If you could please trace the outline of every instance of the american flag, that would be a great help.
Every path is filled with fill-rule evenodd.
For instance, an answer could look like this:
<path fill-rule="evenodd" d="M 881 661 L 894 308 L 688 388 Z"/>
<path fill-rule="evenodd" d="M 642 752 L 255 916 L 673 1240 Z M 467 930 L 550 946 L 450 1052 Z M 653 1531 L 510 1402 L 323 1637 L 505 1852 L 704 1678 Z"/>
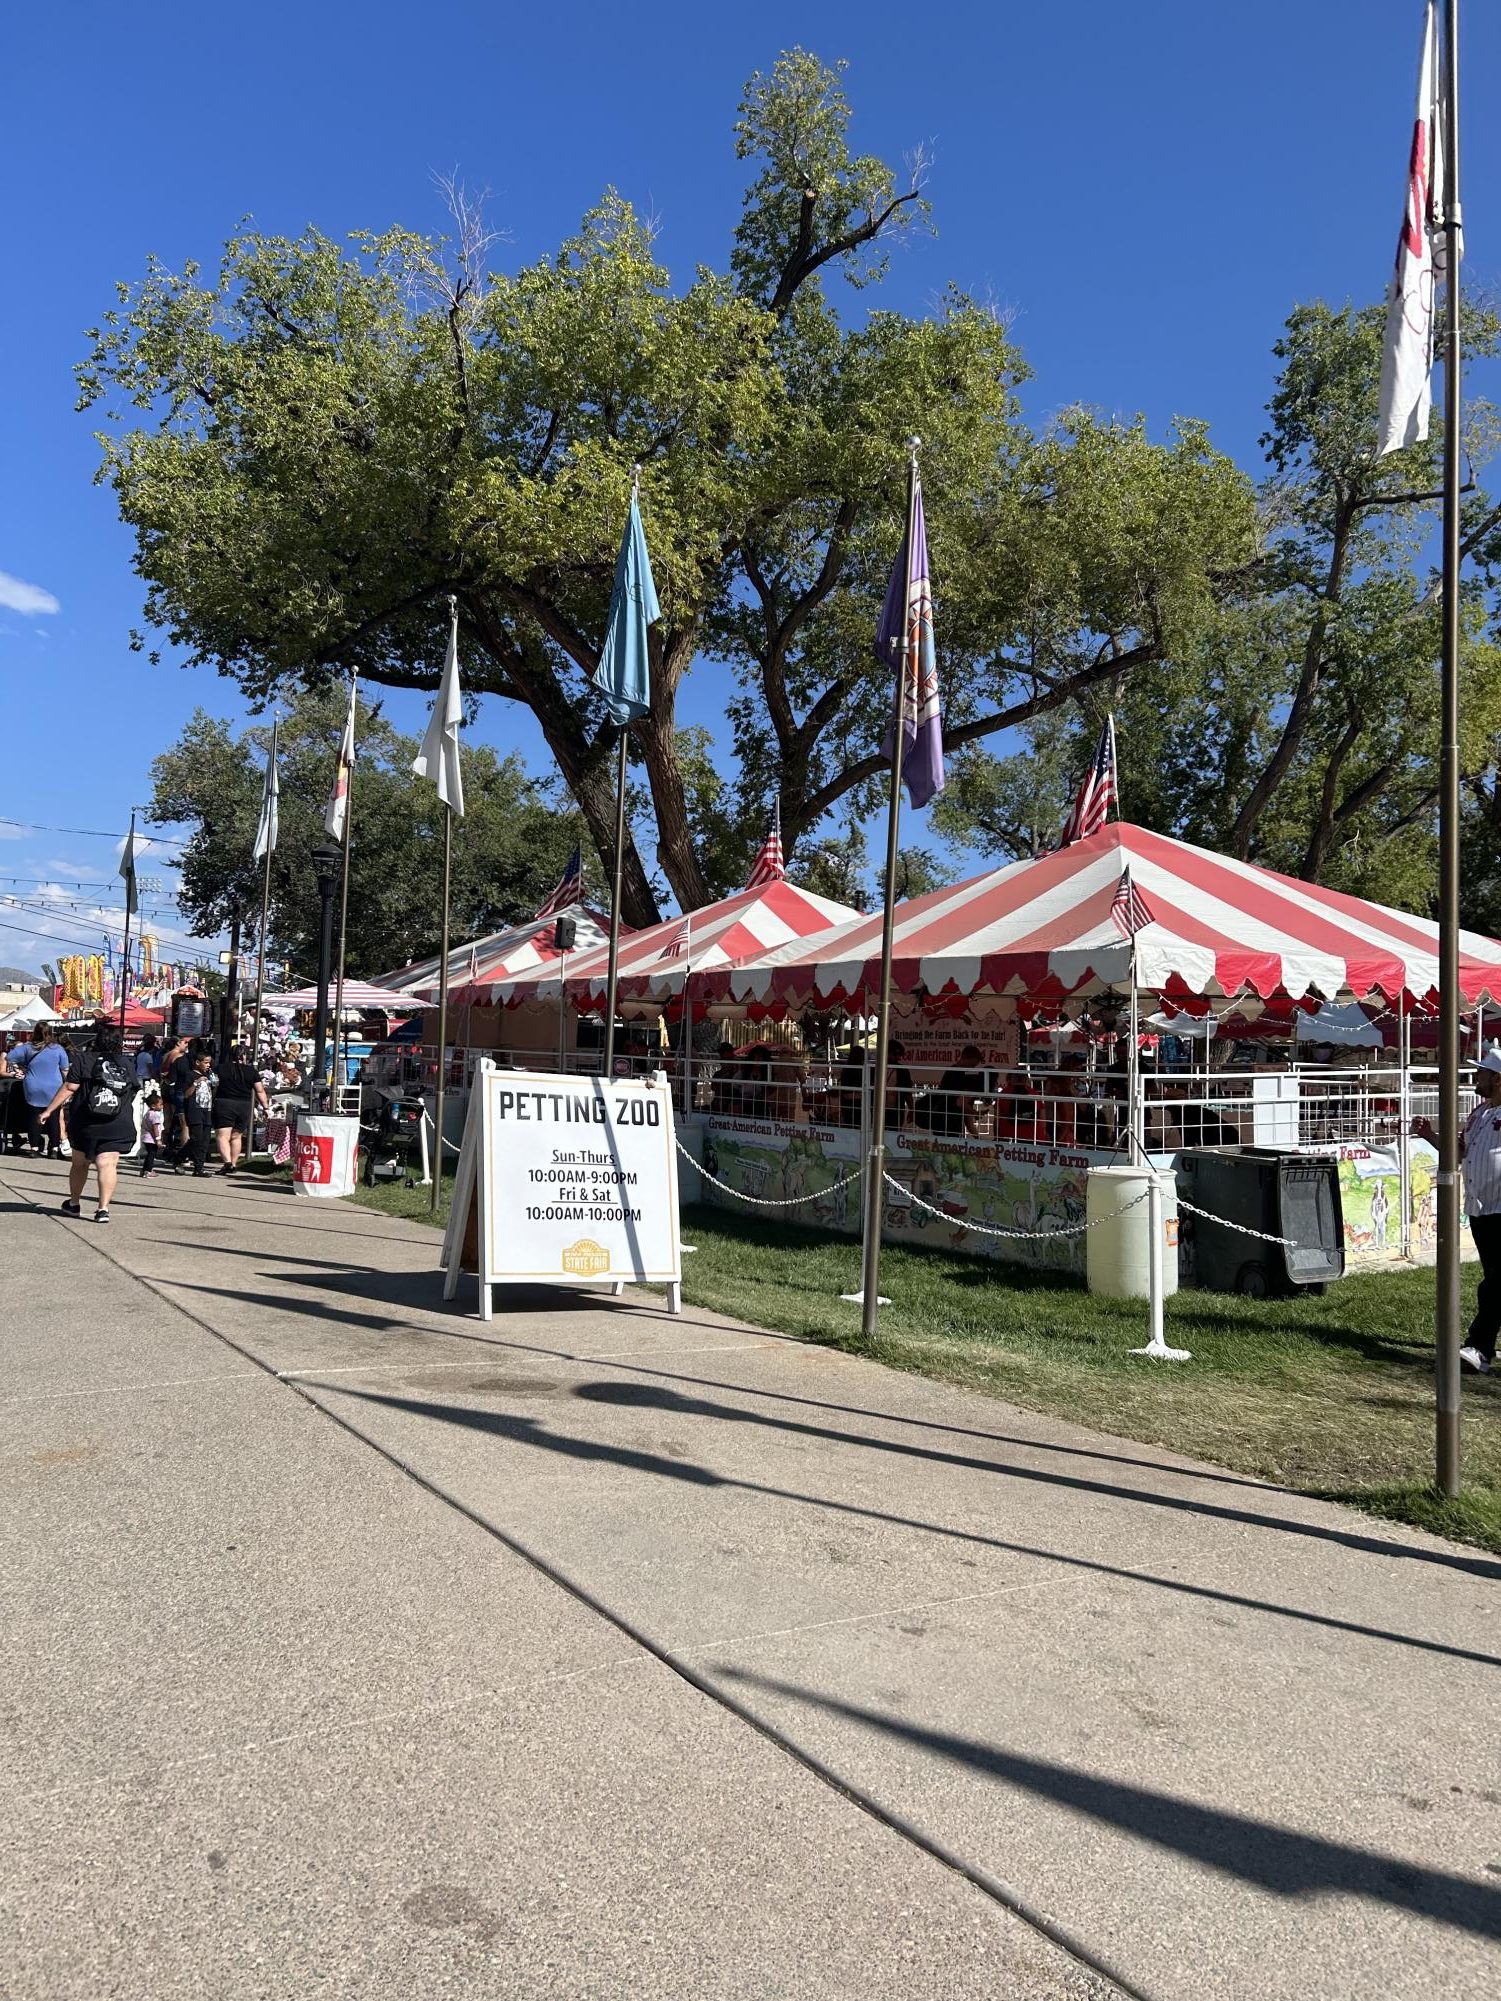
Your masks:
<path fill-rule="evenodd" d="M 1116 751 L 1113 714 L 1106 714 L 1090 767 L 1080 787 L 1058 844 L 1061 849 L 1102 829 L 1118 801 Z"/>
<path fill-rule="evenodd" d="M 1123 937 L 1131 939 L 1146 925 L 1155 921 L 1155 915 L 1145 896 L 1135 887 L 1128 867 L 1122 871 L 1111 905 L 1111 918 Z"/>
<path fill-rule="evenodd" d="M 583 870 L 581 848 L 575 847 L 562 877 L 535 914 L 538 919 L 545 918 L 582 900 L 583 892 Z"/>
<path fill-rule="evenodd" d="M 784 879 L 786 872 L 780 825 L 780 800 L 774 803 L 763 842 L 753 862 L 745 887 L 752 888 Z"/>
<path fill-rule="evenodd" d="M 691 914 L 685 916 L 657 956 L 662 959 L 673 958 L 688 952 L 691 945 Z"/>

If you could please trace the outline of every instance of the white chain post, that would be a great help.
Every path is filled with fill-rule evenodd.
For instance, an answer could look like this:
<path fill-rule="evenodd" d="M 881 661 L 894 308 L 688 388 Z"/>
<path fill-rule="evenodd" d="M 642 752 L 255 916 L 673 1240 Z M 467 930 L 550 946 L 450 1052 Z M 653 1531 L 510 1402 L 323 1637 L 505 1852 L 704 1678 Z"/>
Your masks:
<path fill-rule="evenodd" d="M 1164 1330 L 1164 1276 L 1163 1269 L 1164 1223 L 1161 1181 L 1157 1169 L 1149 1167 L 1147 1187 L 1149 1242 L 1149 1343 L 1144 1347 L 1131 1350 L 1130 1354 L 1168 1361 L 1185 1361 L 1191 1359 L 1191 1351 L 1170 1347 L 1166 1344 Z"/>

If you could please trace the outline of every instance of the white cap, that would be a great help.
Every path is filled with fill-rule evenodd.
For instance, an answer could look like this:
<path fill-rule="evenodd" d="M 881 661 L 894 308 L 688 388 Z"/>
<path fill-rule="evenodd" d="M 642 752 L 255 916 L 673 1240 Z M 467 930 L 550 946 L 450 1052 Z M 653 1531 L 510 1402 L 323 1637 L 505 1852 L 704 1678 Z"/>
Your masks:
<path fill-rule="evenodd" d="M 1474 1067 L 1478 1070 L 1484 1070 L 1494 1072 L 1501 1072 L 1501 1053 L 1492 1048 L 1476 1061 Z"/>

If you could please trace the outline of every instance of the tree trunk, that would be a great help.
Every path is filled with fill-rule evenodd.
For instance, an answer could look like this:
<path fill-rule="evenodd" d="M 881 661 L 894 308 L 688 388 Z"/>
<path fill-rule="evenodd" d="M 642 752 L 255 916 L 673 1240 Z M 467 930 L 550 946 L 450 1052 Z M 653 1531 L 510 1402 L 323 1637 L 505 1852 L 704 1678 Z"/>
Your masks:
<path fill-rule="evenodd" d="M 676 747 L 675 700 L 670 694 L 657 696 L 651 715 L 636 726 L 636 738 L 647 769 L 659 839 L 658 858 L 682 910 L 690 911 L 711 902 L 711 893 L 696 850 Z"/>
<path fill-rule="evenodd" d="M 477 636 L 505 678 L 507 692 L 532 712 L 565 782 L 585 818 L 594 847 L 608 870 L 613 868 L 616 814 L 616 734 L 610 727 L 590 739 L 582 710 L 569 700 L 545 654 L 530 654 L 525 642 L 514 643 L 483 602 L 465 598 Z M 636 929 L 658 923 L 660 911 L 627 821 L 625 840 L 621 906 L 623 920 Z"/>
<path fill-rule="evenodd" d="M 1292 763 L 1312 717 L 1323 665 L 1323 649 L 1331 614 L 1341 597 L 1351 533 L 1357 502 L 1346 499 L 1336 515 L 1326 581 L 1310 626 L 1298 683 L 1278 744 L 1240 809 L 1230 830 L 1231 849 L 1237 859 L 1247 861 L 1258 824 Z"/>
<path fill-rule="evenodd" d="M 585 818 L 592 839 L 607 868 L 613 868 L 616 816 L 616 758 L 613 754 L 602 761 L 596 760 L 585 770 L 573 774 L 565 769 L 564 776 Z M 625 838 L 621 905 L 622 921 L 637 930 L 659 922 L 661 913 L 642 863 L 627 819 Z"/>

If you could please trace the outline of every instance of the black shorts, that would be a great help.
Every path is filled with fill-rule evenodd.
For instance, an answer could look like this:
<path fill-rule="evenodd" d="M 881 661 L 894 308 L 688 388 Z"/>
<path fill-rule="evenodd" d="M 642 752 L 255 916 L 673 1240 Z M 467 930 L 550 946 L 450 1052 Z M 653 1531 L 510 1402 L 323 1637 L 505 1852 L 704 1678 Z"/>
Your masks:
<path fill-rule="evenodd" d="M 105 1124 L 79 1118 L 68 1120 L 67 1131 L 73 1151 L 94 1162 L 101 1154 L 129 1155 L 135 1147 L 137 1135 L 133 1118 L 123 1120 L 113 1119 Z"/>
<path fill-rule="evenodd" d="M 249 1136 L 251 1108 L 250 1101 L 219 1099 L 215 1104 L 212 1123 L 216 1132 L 227 1129 L 242 1136 Z"/>

